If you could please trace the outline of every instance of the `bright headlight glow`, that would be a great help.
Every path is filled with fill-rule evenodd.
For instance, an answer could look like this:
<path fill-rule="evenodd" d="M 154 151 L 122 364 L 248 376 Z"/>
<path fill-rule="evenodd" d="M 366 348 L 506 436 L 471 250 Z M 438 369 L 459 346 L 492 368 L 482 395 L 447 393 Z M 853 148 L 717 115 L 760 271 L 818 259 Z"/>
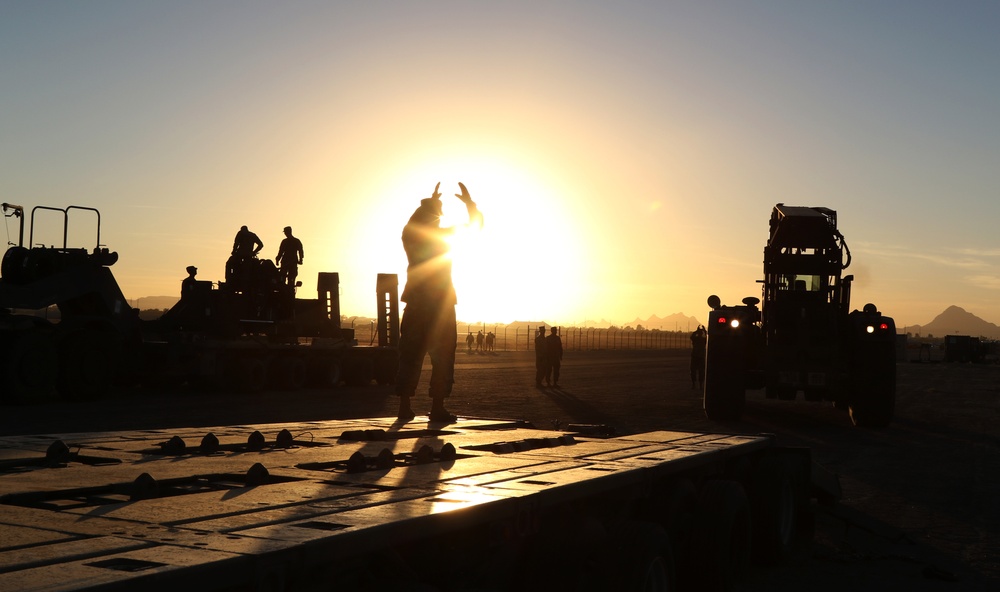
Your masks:
<path fill-rule="evenodd" d="M 740 321 L 737 319 L 733 319 L 730 324 L 732 328 L 738 328 L 740 324 Z"/>
<path fill-rule="evenodd" d="M 874 333 L 875 330 L 873 326 L 870 325 L 866 327 L 866 332 L 870 334 Z"/>

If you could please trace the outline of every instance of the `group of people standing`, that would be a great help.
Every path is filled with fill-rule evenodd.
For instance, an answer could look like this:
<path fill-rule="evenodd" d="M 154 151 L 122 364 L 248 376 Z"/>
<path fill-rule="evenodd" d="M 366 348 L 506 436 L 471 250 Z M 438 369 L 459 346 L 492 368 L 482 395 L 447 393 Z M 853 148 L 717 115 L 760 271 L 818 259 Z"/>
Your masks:
<path fill-rule="evenodd" d="M 226 264 L 226 281 L 230 282 L 256 260 L 264 245 L 259 236 L 245 225 L 235 234 L 231 255 Z M 275 264 L 278 268 L 282 283 L 291 286 L 295 286 L 298 273 L 298 266 L 302 264 L 304 259 L 304 252 L 301 240 L 292 235 L 292 227 L 286 226 L 283 230 L 285 237 L 281 242 L 275 260 Z M 182 281 L 182 297 L 188 294 L 197 284 L 196 276 L 198 271 L 196 266 L 188 266 L 186 270 L 189 276 Z"/>
<path fill-rule="evenodd" d="M 536 377 L 536 387 L 546 386 L 559 387 L 558 383 L 560 375 L 561 361 L 563 354 L 563 348 L 557 327 L 551 327 L 547 336 L 545 326 L 540 326 L 537 331 L 535 339 Z"/>
<path fill-rule="evenodd" d="M 472 353 L 474 344 L 477 352 L 482 353 L 491 352 L 495 351 L 495 336 L 493 332 L 488 332 L 484 335 L 483 331 L 479 330 L 477 335 L 474 337 L 470 329 L 467 336 L 466 341 L 468 349 L 468 353 Z"/>

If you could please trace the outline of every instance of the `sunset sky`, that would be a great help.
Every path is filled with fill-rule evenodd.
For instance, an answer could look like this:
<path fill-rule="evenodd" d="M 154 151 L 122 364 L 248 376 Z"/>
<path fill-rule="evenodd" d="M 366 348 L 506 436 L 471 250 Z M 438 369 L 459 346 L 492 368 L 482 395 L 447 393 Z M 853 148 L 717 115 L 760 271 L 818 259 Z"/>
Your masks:
<path fill-rule="evenodd" d="M 313 297 L 318 271 L 339 271 L 345 315 L 374 316 L 376 273 L 406 273 L 399 233 L 413 210 L 440 180 L 447 213 L 461 214 L 457 182 L 464 182 L 485 215 L 485 227 L 454 252 L 461 321 L 536 320 L 568 325 L 603 319 L 616 323 L 680 312 L 706 319 L 709 293 L 730 304 L 757 295 L 771 207 L 776 203 L 834 208 L 853 255 L 854 307 L 873 302 L 901 326 L 927 323 L 952 304 L 993 323 L 1000 317 L 1000 1 L 583 1 L 429 2 L 0 0 L 0 201 L 23 205 L 90 206 L 101 210 L 101 242 L 121 255 L 113 270 L 127 298 L 178 294 L 186 265 L 199 266 L 199 279 L 222 281 L 234 234 L 245 223 L 263 239 L 265 257 L 274 257 L 286 224 L 306 245 L 300 297 Z M 81 247 L 95 244 L 94 219 L 81 216 Z M 7 219 L 7 239 L 16 241 L 16 224 Z"/>

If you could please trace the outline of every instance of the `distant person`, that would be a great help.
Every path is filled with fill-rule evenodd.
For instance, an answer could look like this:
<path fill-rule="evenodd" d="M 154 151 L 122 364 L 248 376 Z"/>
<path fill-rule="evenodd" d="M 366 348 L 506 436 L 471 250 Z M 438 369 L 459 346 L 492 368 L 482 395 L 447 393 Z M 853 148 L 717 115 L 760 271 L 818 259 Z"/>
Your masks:
<path fill-rule="evenodd" d="M 546 353 L 545 326 L 541 326 L 537 329 L 534 341 L 535 349 L 536 373 L 536 387 L 543 387 L 543 380 L 547 380 L 548 371 Z"/>
<path fill-rule="evenodd" d="M 301 241 L 292 235 L 292 227 L 286 226 L 283 230 L 285 237 L 280 243 L 278 252 L 275 261 L 279 265 L 280 275 L 284 283 L 290 286 L 294 286 L 297 278 L 297 267 L 303 263 L 304 255 L 303 247 Z"/>
<path fill-rule="evenodd" d="M 563 348 L 561 338 L 558 334 L 558 329 L 554 326 L 550 328 L 550 333 L 545 339 L 545 345 L 547 364 L 546 384 L 548 384 L 551 378 L 551 386 L 559 387 L 560 370 L 563 353 Z"/>
<path fill-rule="evenodd" d="M 399 366 L 395 387 L 399 400 L 398 419 L 408 421 L 415 416 L 409 401 L 415 394 L 425 356 L 429 353 L 432 365 L 429 392 L 433 404 L 428 418 L 435 422 L 454 422 L 457 418 L 445 409 L 444 402 L 452 393 L 457 337 L 455 307 L 458 298 L 452 281 L 452 267 L 447 239 L 458 229 L 454 227 L 441 228 L 442 205 L 438 183 L 430 197 L 422 200 L 403 229 L 402 242 L 408 260 L 407 277 L 401 300 L 406 303 L 400 326 Z M 469 218 L 467 225 L 475 224 L 482 227 L 483 219 L 464 184 L 458 183 L 462 193 L 455 195 L 465 204 Z"/>
<path fill-rule="evenodd" d="M 195 266 L 188 266 L 186 269 L 188 276 L 182 280 L 181 293 L 181 298 L 190 297 L 196 287 L 197 283 L 196 276 L 198 271 Z"/>
<path fill-rule="evenodd" d="M 482 353 L 484 349 L 484 334 L 480 329 L 476 337 L 477 352 Z"/>
<path fill-rule="evenodd" d="M 699 325 L 690 337 L 692 345 L 690 375 L 691 373 L 692 389 L 704 388 L 706 346 L 707 344 L 707 331 L 703 325 Z"/>
<path fill-rule="evenodd" d="M 495 348 L 495 334 L 491 331 L 486 334 L 485 340 L 487 352 L 493 352 Z"/>
<path fill-rule="evenodd" d="M 468 349 L 468 353 L 472 353 L 473 346 L 475 339 L 470 330 L 468 333 L 466 340 L 467 345 Z"/>

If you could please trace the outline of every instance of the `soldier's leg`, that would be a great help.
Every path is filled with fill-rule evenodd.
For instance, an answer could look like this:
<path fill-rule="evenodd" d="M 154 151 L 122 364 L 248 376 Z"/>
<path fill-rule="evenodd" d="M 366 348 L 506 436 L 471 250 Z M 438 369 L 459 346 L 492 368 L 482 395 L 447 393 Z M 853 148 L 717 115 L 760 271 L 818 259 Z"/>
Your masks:
<path fill-rule="evenodd" d="M 428 327 L 427 322 L 428 317 L 425 310 L 407 305 L 404 311 L 400 325 L 399 361 L 395 385 L 395 393 L 400 397 L 398 419 L 410 420 L 415 416 L 410 405 L 410 400 L 414 395 L 419 381 L 423 360 L 427 352 Z"/>
<path fill-rule="evenodd" d="M 432 406 L 430 417 L 432 421 L 454 422 L 457 418 L 446 410 L 444 406 L 444 400 L 451 395 L 454 378 L 455 355 L 457 347 L 456 319 L 454 306 L 443 306 L 438 312 L 434 328 L 434 334 L 428 345 L 432 366 L 432 372 L 430 382 L 430 394 L 432 401 Z"/>

